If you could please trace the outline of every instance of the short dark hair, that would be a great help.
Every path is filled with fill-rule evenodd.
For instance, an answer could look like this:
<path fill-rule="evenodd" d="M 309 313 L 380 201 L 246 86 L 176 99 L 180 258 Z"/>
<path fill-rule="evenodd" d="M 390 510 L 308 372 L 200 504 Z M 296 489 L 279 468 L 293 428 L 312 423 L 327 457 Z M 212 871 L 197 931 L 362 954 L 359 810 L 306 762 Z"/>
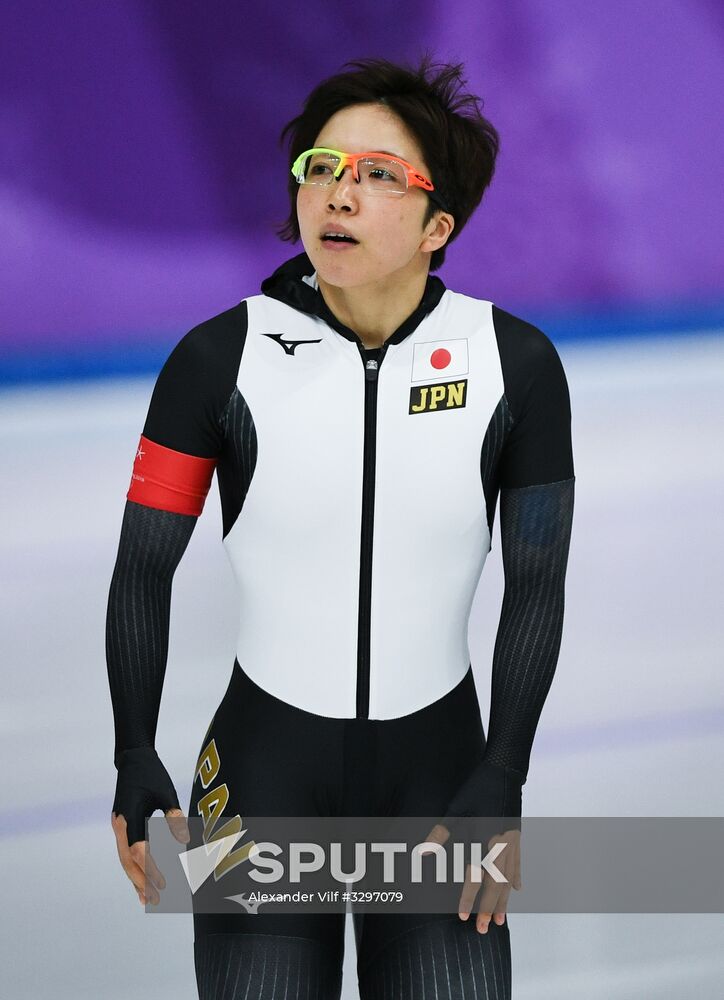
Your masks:
<path fill-rule="evenodd" d="M 482 114 L 482 99 L 466 91 L 463 64 L 433 63 L 429 53 L 425 53 L 417 68 L 376 58 L 353 60 L 344 64 L 349 69 L 325 79 L 313 89 L 304 103 L 302 112 L 283 127 L 279 144 L 287 143 L 290 166 L 300 153 L 312 146 L 326 122 L 340 109 L 357 104 L 381 103 L 398 116 L 417 140 L 431 173 L 431 180 L 456 223 L 448 243 L 458 236 L 481 200 L 492 179 L 500 143 L 498 132 Z M 290 214 L 276 232 L 284 240 L 296 242 L 300 236 L 296 207 L 298 181 L 289 173 Z M 446 245 L 432 253 L 430 271 L 438 269 L 444 261 Z M 429 198 L 423 228 L 440 208 Z"/>

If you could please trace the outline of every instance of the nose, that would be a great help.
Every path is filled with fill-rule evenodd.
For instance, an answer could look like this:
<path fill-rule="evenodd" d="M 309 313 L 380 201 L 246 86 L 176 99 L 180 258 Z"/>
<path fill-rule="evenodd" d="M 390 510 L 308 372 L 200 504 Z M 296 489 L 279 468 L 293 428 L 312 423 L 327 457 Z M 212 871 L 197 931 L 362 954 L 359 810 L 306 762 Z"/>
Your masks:
<path fill-rule="evenodd" d="M 357 181 L 355 181 L 351 166 L 352 165 L 348 165 L 343 168 L 338 180 L 330 185 L 330 189 L 328 207 L 332 209 L 339 207 L 343 207 L 350 211 L 356 196 Z"/>

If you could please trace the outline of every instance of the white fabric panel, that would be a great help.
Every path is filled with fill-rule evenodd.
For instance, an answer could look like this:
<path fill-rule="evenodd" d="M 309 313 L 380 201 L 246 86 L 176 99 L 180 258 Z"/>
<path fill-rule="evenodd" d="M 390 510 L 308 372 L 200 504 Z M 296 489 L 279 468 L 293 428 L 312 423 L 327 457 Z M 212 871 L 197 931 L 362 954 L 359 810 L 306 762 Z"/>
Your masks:
<path fill-rule="evenodd" d="M 237 656 L 244 670 L 266 691 L 309 712 L 339 718 L 355 717 L 358 655 L 359 584 L 364 442 L 365 372 L 358 347 L 321 321 L 265 296 L 248 298 L 249 327 L 237 383 L 254 419 L 258 445 L 257 463 L 243 508 L 225 543 L 238 582 L 240 612 Z M 481 447 L 488 423 L 504 390 L 490 304 L 447 290 L 438 305 L 402 343 L 389 345 L 379 370 L 376 449 L 370 653 L 370 718 L 386 719 L 408 714 L 442 697 L 461 680 L 469 664 L 467 628 L 472 599 L 490 544 L 480 466 Z M 468 379 L 465 406 L 410 414 L 410 389 L 456 379 Z M 310 340 L 290 355 L 264 333 L 282 333 L 285 341 Z M 430 362 L 433 352 L 443 350 L 434 357 L 447 363 L 437 370 Z"/>
<path fill-rule="evenodd" d="M 377 456 L 372 587 L 370 697 L 370 718 L 387 719 L 410 713 L 442 697 L 462 679 L 470 662 L 466 632 L 472 600 L 490 545 L 480 467 L 481 446 L 488 424 L 503 391 L 503 380 L 492 318 L 492 304 L 447 290 L 435 310 L 401 343 L 389 347 L 379 373 Z M 410 387 L 420 372 L 420 360 L 438 347 L 453 330 L 457 338 L 451 357 L 470 359 L 465 407 L 409 414 Z M 446 381 L 444 372 L 429 381 Z"/>
<path fill-rule="evenodd" d="M 241 666 L 258 685 L 281 699 L 316 714 L 340 717 L 356 716 L 357 637 L 364 425 L 364 367 L 357 347 L 322 322 L 263 295 L 248 299 L 249 327 L 237 384 L 251 411 L 258 439 L 258 458 L 250 488 L 238 520 L 224 541 L 239 585 L 240 616 L 237 655 Z M 320 344 L 300 345 L 292 356 L 265 334 L 282 332 L 285 340 L 322 339 Z"/>

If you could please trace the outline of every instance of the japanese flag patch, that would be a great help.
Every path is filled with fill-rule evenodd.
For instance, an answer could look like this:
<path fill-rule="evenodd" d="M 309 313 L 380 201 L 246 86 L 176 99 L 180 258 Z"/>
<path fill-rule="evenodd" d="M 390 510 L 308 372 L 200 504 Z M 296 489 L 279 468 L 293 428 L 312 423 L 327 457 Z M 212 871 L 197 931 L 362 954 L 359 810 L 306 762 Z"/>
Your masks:
<path fill-rule="evenodd" d="M 446 380 L 468 375 L 468 338 L 461 339 L 437 341 L 414 344 L 411 382 L 413 383 Z"/>

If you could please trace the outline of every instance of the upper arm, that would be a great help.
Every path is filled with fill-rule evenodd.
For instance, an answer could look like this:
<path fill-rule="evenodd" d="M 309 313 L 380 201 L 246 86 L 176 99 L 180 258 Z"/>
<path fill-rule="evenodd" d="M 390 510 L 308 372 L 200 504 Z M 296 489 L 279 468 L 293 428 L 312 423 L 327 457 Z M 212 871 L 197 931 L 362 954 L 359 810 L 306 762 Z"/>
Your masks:
<path fill-rule="evenodd" d="M 200 515 L 224 440 L 224 410 L 235 385 L 246 331 L 246 302 L 192 329 L 179 342 L 168 357 L 157 378 L 134 462 L 128 500 L 150 507 L 175 513 Z"/>
<path fill-rule="evenodd" d="M 571 535 L 575 480 L 572 449 L 570 400 L 567 379 L 559 356 L 551 340 L 539 329 L 495 307 L 494 314 L 506 394 L 513 423 L 501 452 L 499 475 L 501 543 L 507 583 L 525 586 L 544 584 L 552 593 L 563 585 Z"/>
<path fill-rule="evenodd" d="M 539 329 L 493 306 L 493 314 L 503 374 L 505 393 L 512 419 L 512 425 L 501 453 L 499 483 L 501 489 L 524 487 L 568 480 L 574 477 L 572 446 L 570 398 L 566 376 L 559 356 L 551 340 Z"/>

